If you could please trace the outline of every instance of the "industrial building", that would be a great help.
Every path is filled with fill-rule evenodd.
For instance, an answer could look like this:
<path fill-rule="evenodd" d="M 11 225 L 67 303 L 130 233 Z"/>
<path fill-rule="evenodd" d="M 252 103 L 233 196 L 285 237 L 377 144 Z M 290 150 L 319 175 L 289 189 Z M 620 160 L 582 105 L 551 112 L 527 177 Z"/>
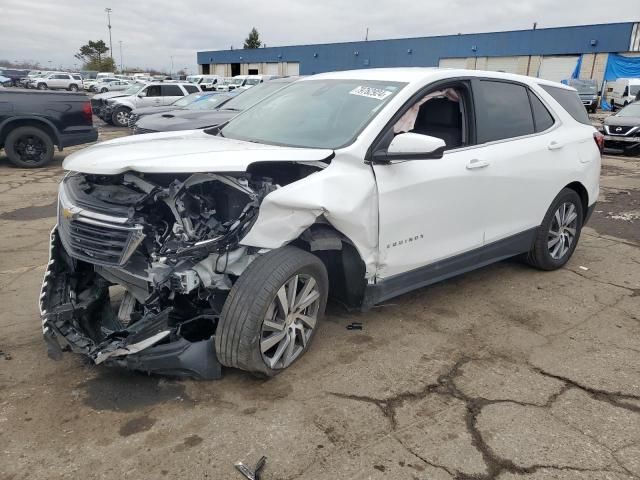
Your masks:
<path fill-rule="evenodd" d="M 241 74 L 307 75 L 329 71 L 366 68 L 421 66 L 434 66 L 502 71 L 539 77 L 559 81 L 570 77 L 581 56 L 579 78 L 591 78 L 602 81 L 609 54 L 616 53 L 628 56 L 640 56 L 640 23 L 627 22 L 498 32 L 336 43 L 197 52 L 200 73 L 233 76 Z"/>

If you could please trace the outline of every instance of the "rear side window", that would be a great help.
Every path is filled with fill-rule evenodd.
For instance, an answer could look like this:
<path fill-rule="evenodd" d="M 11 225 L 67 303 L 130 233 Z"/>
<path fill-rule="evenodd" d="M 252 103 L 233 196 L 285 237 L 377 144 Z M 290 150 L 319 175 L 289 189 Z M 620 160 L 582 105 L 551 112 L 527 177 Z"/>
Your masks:
<path fill-rule="evenodd" d="M 535 127 L 536 132 L 541 132 L 546 130 L 551 127 L 554 123 L 554 119 L 553 117 L 538 97 L 533 93 L 529 92 L 534 119 Z"/>
<path fill-rule="evenodd" d="M 182 85 L 189 94 L 198 92 L 199 90 L 196 86 L 192 85 Z"/>
<path fill-rule="evenodd" d="M 576 121 L 587 125 L 591 125 L 588 115 L 576 91 L 545 85 L 540 85 L 543 89 L 553 97 Z"/>
<path fill-rule="evenodd" d="M 535 131 L 533 118 L 527 90 L 524 86 L 505 82 L 482 80 L 478 82 L 479 92 L 474 92 L 478 98 L 478 143 L 483 143 L 533 134 Z"/>
<path fill-rule="evenodd" d="M 161 86 L 162 90 L 162 96 L 182 96 L 184 95 L 182 91 L 178 85 L 163 85 Z"/>

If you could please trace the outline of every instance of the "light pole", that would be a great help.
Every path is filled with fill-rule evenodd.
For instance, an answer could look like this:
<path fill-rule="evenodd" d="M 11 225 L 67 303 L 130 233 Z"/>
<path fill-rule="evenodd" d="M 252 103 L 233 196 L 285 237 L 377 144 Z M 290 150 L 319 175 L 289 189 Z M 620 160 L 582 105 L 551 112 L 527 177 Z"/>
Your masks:
<path fill-rule="evenodd" d="M 121 73 L 124 73 L 123 66 L 123 62 L 122 45 L 123 43 L 120 39 L 119 43 L 120 49 L 120 69 Z"/>
<path fill-rule="evenodd" d="M 106 9 L 105 7 L 105 12 L 107 13 L 108 21 L 109 39 L 110 45 L 110 56 L 113 62 L 112 38 L 111 31 L 110 14 L 112 11 L 112 9 L 107 7 Z"/>
<path fill-rule="evenodd" d="M 170 56 L 171 62 L 171 68 L 170 75 L 172 75 L 174 66 L 174 62 L 173 60 L 174 56 Z"/>

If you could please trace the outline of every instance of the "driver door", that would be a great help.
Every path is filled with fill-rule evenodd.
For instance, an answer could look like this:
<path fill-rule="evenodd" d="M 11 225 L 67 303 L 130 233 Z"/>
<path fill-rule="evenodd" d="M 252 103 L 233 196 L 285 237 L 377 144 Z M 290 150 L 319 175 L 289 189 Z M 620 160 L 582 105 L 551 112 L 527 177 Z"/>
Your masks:
<path fill-rule="evenodd" d="M 378 278 L 384 280 L 393 278 L 391 287 L 395 294 L 437 281 L 439 277 L 452 269 L 458 270 L 467 263 L 471 264 L 480 257 L 474 250 L 482 246 L 484 239 L 482 184 L 477 175 L 483 168 L 483 163 L 477 161 L 477 149 L 469 148 L 474 142 L 471 128 L 473 111 L 469 83 L 461 81 L 436 87 L 436 90 L 426 91 L 400 118 L 393 126 L 394 131 L 384 137 L 390 138 L 403 132 L 420 133 L 445 140 L 446 146 L 442 158 L 428 159 L 413 159 L 409 153 L 404 160 L 401 154 L 396 154 L 388 164 L 374 163 L 373 167 L 377 183 L 379 208 L 379 261 Z"/>
<path fill-rule="evenodd" d="M 162 99 L 160 87 L 159 85 L 152 85 L 147 87 L 144 91 L 146 95 L 142 97 L 138 97 L 136 107 L 142 107 L 155 106 L 162 105 Z"/>

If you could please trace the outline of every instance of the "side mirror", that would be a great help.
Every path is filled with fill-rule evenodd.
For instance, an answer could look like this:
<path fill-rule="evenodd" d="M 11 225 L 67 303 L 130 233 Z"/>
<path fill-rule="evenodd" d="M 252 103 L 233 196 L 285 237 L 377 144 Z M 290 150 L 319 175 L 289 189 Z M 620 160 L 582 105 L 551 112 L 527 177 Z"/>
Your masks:
<path fill-rule="evenodd" d="M 416 159 L 437 159 L 442 158 L 446 145 L 444 140 L 436 137 L 414 133 L 402 133 L 395 136 L 391 142 L 386 152 L 382 151 L 373 153 L 374 161 L 386 162 L 397 159 L 407 160 Z"/>
<path fill-rule="evenodd" d="M 145 90 L 141 91 L 138 95 L 139 98 L 143 98 L 147 96 L 147 94 Z"/>

